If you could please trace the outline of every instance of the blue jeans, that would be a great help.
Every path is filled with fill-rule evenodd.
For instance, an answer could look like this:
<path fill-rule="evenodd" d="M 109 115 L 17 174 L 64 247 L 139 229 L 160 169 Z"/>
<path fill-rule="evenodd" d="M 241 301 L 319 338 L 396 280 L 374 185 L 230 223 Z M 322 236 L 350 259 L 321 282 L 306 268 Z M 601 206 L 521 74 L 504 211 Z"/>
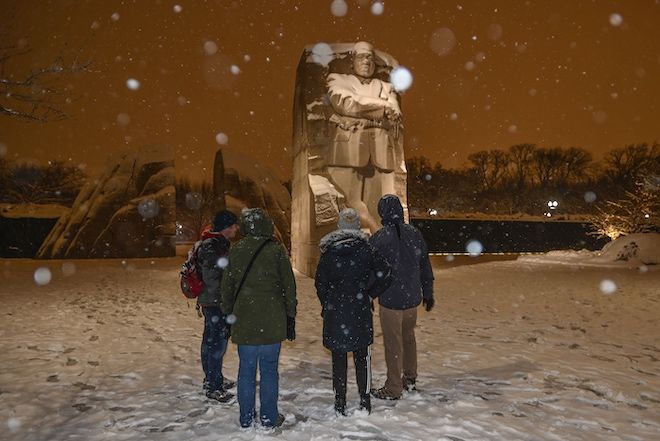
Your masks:
<path fill-rule="evenodd" d="M 221 389 L 224 378 L 222 372 L 222 361 L 227 348 L 228 335 L 223 316 L 219 307 L 202 307 L 202 311 L 204 316 L 204 329 L 201 346 L 201 357 L 202 365 L 205 375 L 205 379 L 208 384 L 208 392 L 212 392 Z"/>
<path fill-rule="evenodd" d="M 256 376 L 258 366 L 260 373 L 260 416 L 263 426 L 273 426 L 278 420 L 278 397 L 279 383 L 278 365 L 281 342 L 268 345 L 238 345 L 239 362 L 238 383 L 238 398 L 240 410 L 240 423 L 243 428 L 251 425 L 255 414 Z"/>

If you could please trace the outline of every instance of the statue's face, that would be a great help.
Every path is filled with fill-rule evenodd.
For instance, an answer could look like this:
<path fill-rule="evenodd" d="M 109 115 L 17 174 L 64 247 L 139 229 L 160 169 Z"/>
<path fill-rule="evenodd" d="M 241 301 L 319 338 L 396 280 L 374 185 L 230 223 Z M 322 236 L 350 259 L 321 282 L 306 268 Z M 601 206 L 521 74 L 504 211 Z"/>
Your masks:
<path fill-rule="evenodd" d="M 375 69 L 375 64 L 374 57 L 373 53 L 369 52 L 370 53 L 361 53 L 353 55 L 353 68 L 355 73 L 359 76 L 367 78 L 371 77 L 374 73 Z"/>

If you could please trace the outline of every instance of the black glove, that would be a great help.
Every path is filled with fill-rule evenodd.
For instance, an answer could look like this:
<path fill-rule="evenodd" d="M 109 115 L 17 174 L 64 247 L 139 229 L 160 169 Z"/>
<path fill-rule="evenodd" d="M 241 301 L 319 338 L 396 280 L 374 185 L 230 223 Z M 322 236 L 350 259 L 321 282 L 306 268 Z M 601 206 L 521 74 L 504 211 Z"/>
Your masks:
<path fill-rule="evenodd" d="M 293 317 L 288 317 L 287 315 L 287 340 L 293 341 L 296 337 L 295 328 L 295 318 Z"/>
<path fill-rule="evenodd" d="M 422 303 L 424 306 L 426 311 L 428 312 L 432 310 L 434 306 L 435 300 L 434 302 L 434 297 L 430 296 L 432 297 L 422 299 Z"/>

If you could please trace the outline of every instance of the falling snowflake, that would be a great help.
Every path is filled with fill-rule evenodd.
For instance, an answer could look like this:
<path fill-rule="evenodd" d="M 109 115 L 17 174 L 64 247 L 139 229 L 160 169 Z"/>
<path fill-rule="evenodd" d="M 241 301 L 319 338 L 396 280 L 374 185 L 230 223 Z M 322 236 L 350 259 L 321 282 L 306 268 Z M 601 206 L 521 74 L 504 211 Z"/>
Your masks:
<path fill-rule="evenodd" d="M 408 69 L 402 66 L 399 66 L 392 70 L 390 74 L 390 81 L 393 85 L 396 91 L 401 92 L 407 90 L 412 85 L 413 79 L 412 75 Z"/>
<path fill-rule="evenodd" d="M 466 246 L 466 250 L 470 256 L 474 256 L 472 257 L 479 256 L 483 251 L 483 245 L 477 240 L 472 240 L 468 242 Z"/>
<path fill-rule="evenodd" d="M 159 212 L 159 205 L 157 201 L 153 199 L 146 199 L 139 202 L 138 207 L 138 211 L 141 216 L 145 219 L 149 219 L 153 218 L 157 216 Z"/>
<path fill-rule="evenodd" d="M 451 52 L 454 47 L 456 43 L 456 39 L 454 34 L 452 30 L 448 28 L 437 28 L 432 34 L 430 38 L 430 45 L 433 52 L 440 56 L 446 55 Z"/>
<path fill-rule="evenodd" d="M 608 295 L 612 294 L 616 292 L 618 288 L 615 282 L 609 279 L 603 279 L 600 283 L 599 287 L 601 292 Z"/>
<path fill-rule="evenodd" d="M 315 63 L 325 67 L 332 61 L 333 57 L 333 51 L 331 47 L 327 43 L 319 42 L 312 47 L 312 61 Z"/>
<path fill-rule="evenodd" d="M 620 26 L 623 22 L 623 18 L 620 14 L 616 13 L 612 13 L 609 17 L 609 21 L 612 26 L 616 27 Z"/>
<path fill-rule="evenodd" d="M 129 78 L 126 82 L 127 87 L 131 90 L 137 90 L 141 87 L 141 83 L 136 79 L 132 78 Z"/>
<path fill-rule="evenodd" d="M 595 192 L 591 191 L 587 191 L 584 195 L 584 198 L 585 202 L 590 203 L 594 203 L 597 198 L 597 196 Z"/>
<path fill-rule="evenodd" d="M 216 142 L 220 145 L 224 145 L 228 144 L 228 136 L 224 133 L 221 132 L 217 134 L 215 138 Z"/>
<path fill-rule="evenodd" d="M 379 1 L 375 1 L 371 6 L 371 13 L 374 15 L 382 15 L 384 11 L 384 4 Z"/>
<path fill-rule="evenodd" d="M 218 48 L 217 44 L 213 41 L 209 41 L 204 42 L 203 48 L 206 55 L 213 55 L 217 53 L 218 52 Z"/>
<path fill-rule="evenodd" d="M 34 279 L 37 284 L 41 286 L 47 285 L 51 280 L 52 276 L 51 272 L 48 268 L 44 267 L 39 267 L 34 273 Z"/>
<path fill-rule="evenodd" d="M 217 266 L 222 269 L 226 268 L 229 262 L 229 260 L 225 257 L 220 257 L 217 262 Z"/>
<path fill-rule="evenodd" d="M 76 267 L 75 263 L 71 262 L 66 262 L 62 264 L 62 272 L 64 276 L 68 277 L 74 275 L 76 272 Z"/>
<path fill-rule="evenodd" d="M 181 6 L 177 4 L 173 6 L 173 11 L 176 13 L 180 13 L 182 10 L 182 6 Z"/>
<path fill-rule="evenodd" d="M 20 428 L 22 424 L 20 419 L 12 417 L 7 420 L 7 425 L 9 429 L 11 432 L 15 432 Z"/>
<path fill-rule="evenodd" d="M 346 15 L 348 10 L 348 6 L 345 0 L 334 0 L 331 4 L 331 12 L 334 16 L 338 17 L 342 17 Z"/>

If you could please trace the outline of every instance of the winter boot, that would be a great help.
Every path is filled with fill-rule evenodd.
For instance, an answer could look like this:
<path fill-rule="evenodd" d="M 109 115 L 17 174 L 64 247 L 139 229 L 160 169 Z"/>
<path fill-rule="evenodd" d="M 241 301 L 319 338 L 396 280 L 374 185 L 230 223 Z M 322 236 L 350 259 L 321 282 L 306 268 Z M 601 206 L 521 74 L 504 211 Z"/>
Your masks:
<path fill-rule="evenodd" d="M 270 424 L 270 422 L 271 421 L 262 419 L 262 426 L 266 428 L 273 428 L 280 427 L 284 423 L 285 419 L 284 415 L 278 413 L 277 420 L 273 423 L 275 424 Z"/>
<path fill-rule="evenodd" d="M 217 401 L 221 403 L 229 403 L 233 402 L 235 395 L 225 390 L 217 390 L 215 391 L 208 391 L 206 394 L 207 398 Z"/>
<path fill-rule="evenodd" d="M 346 416 L 346 400 L 345 396 L 341 397 L 343 396 L 336 395 L 335 397 L 335 401 L 334 406 L 336 416 Z"/>
<path fill-rule="evenodd" d="M 236 386 L 236 382 L 232 380 L 230 380 L 225 377 L 223 380 L 222 387 L 225 390 L 231 389 L 235 387 Z"/>
<path fill-rule="evenodd" d="M 371 391 L 371 395 L 372 395 L 376 398 L 384 400 L 397 400 L 401 397 L 399 396 L 395 396 L 385 387 L 378 389 L 372 389 Z"/>
<path fill-rule="evenodd" d="M 407 391 L 416 391 L 416 381 L 415 379 L 407 378 L 403 378 L 403 382 L 404 388 Z"/>
<path fill-rule="evenodd" d="M 360 397 L 360 405 L 359 409 L 362 410 L 366 410 L 370 415 L 371 411 L 371 403 L 370 396 L 367 392 L 367 394 L 362 394 Z"/>

